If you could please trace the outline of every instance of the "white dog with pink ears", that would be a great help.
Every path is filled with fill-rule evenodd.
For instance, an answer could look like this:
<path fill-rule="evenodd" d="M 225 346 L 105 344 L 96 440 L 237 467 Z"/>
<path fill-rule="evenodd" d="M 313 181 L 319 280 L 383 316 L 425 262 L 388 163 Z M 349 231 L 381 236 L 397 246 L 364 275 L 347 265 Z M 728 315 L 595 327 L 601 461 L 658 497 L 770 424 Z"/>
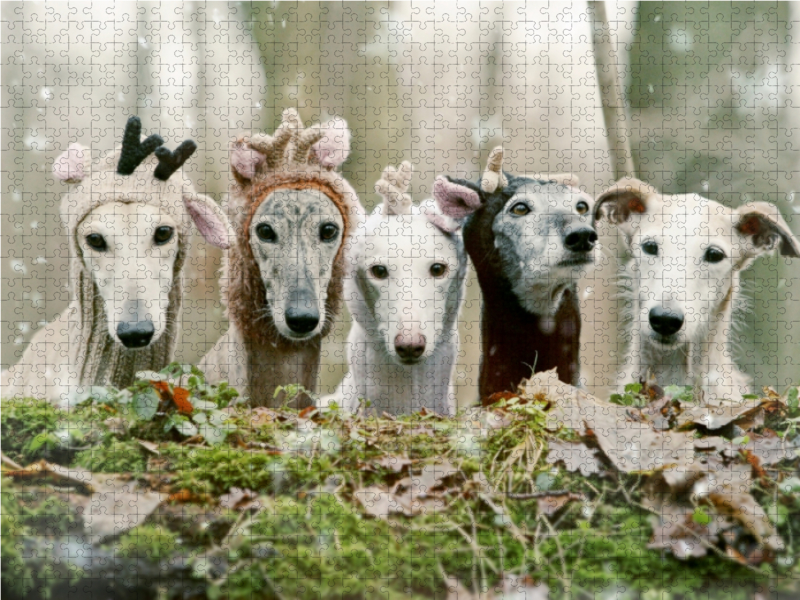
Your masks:
<path fill-rule="evenodd" d="M 458 317 L 463 300 L 468 261 L 458 223 L 441 213 L 432 199 L 415 206 L 407 192 L 412 172 L 411 163 L 403 162 L 398 170 L 388 166 L 374 188 L 385 199 L 357 230 L 346 254 L 345 300 L 354 320 L 347 342 L 349 370 L 334 394 L 323 397 L 322 406 L 334 402 L 348 411 L 355 412 L 362 400 L 368 400 L 370 409 L 378 413 L 401 414 L 417 411 L 423 407 L 448 416 L 455 413 L 455 395 L 452 378 L 458 351 Z"/>

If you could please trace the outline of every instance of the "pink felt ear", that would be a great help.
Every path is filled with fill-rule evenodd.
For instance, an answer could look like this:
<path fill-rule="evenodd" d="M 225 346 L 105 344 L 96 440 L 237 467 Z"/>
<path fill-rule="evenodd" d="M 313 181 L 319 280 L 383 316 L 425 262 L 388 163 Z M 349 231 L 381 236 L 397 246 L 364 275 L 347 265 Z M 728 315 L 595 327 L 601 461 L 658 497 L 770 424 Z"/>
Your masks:
<path fill-rule="evenodd" d="M 184 204 L 192 219 L 201 234 L 207 242 L 219 248 L 226 249 L 230 248 L 230 240 L 233 235 L 228 219 L 214 201 L 207 197 L 199 194 L 185 194 L 183 198 Z"/>
<path fill-rule="evenodd" d="M 347 158 L 349 154 L 350 148 L 351 135 L 346 123 L 343 119 L 336 117 L 325 125 L 325 133 L 323 137 L 312 146 L 312 150 L 321 166 L 331 169 L 342 164 Z"/>
<path fill-rule="evenodd" d="M 480 207 L 481 203 L 481 199 L 479 195 L 475 190 L 448 180 L 443 176 L 438 176 L 435 181 L 433 187 L 433 194 L 442 212 L 447 216 L 454 219 L 461 219 L 468 216 Z"/>
<path fill-rule="evenodd" d="M 231 149 L 230 156 L 230 162 L 231 166 L 240 177 L 247 180 L 253 180 L 258 169 L 265 161 L 265 156 L 259 152 L 246 145 L 240 145 L 238 144 Z"/>
<path fill-rule="evenodd" d="M 57 157 L 53 164 L 52 171 L 55 178 L 68 183 L 79 183 L 86 175 L 85 158 L 88 158 L 88 150 L 83 147 L 80 144 L 74 143 L 69 146 L 67 150 Z"/>
<path fill-rule="evenodd" d="M 431 201 L 425 201 L 419 206 L 422 212 L 430 223 L 439 229 L 447 233 L 453 233 L 457 231 L 461 228 L 461 223 L 450 217 L 441 213 L 437 208 L 436 203 Z"/>

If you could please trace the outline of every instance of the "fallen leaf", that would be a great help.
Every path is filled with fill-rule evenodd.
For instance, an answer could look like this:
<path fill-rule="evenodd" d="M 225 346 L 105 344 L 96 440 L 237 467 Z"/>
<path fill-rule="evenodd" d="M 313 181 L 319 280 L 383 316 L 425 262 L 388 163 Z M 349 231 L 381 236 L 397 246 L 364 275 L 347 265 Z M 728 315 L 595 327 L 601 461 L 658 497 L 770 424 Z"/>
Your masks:
<path fill-rule="evenodd" d="M 258 494 L 252 490 L 233 487 L 230 491 L 219 498 L 219 502 L 221 507 L 235 510 L 246 510 L 258 504 L 257 500 Z"/>
<path fill-rule="evenodd" d="M 95 491 L 92 484 L 93 474 L 88 470 L 78 467 L 64 467 L 41 460 L 20 470 L 5 470 L 2 475 L 29 483 L 47 483 L 59 487 L 75 487 L 88 495 Z"/>
<path fill-rule="evenodd" d="M 258 428 L 268 424 L 276 420 L 277 418 L 277 413 L 271 409 L 263 407 L 255 407 L 251 412 L 249 422 L 250 426 L 254 428 Z"/>
<path fill-rule="evenodd" d="M 403 510 L 388 490 L 378 486 L 370 486 L 370 487 L 359 490 L 354 493 L 354 497 L 364 508 L 366 513 L 371 516 L 386 520 L 391 512 L 403 512 Z"/>
<path fill-rule="evenodd" d="M 414 462 L 406 457 L 390 455 L 385 455 L 375 461 L 376 464 L 383 468 L 396 473 L 403 471 L 406 467 L 411 465 Z"/>
<path fill-rule="evenodd" d="M 544 496 L 537 498 L 537 512 L 546 516 L 552 516 L 569 503 L 576 500 L 582 500 L 581 495 L 574 493 L 567 493 L 565 494 L 556 494 Z"/>
<path fill-rule="evenodd" d="M 554 439 L 548 441 L 548 454 L 546 460 L 548 464 L 554 464 L 558 462 L 562 462 L 567 470 L 571 472 L 579 471 L 584 476 L 600 473 L 602 466 L 600 461 L 595 454 L 595 450 L 589 448 L 585 445 L 581 443 L 569 442 Z"/>
<path fill-rule="evenodd" d="M 548 600 L 549 596 L 549 587 L 543 582 L 536 582 L 528 575 L 513 575 L 508 573 L 504 573 L 501 581 L 500 588 L 495 596 L 496 600 Z"/>
<path fill-rule="evenodd" d="M 144 448 L 149 452 L 157 456 L 160 456 L 160 453 L 158 449 L 158 444 L 152 442 L 136 439 L 137 443 Z"/>
<path fill-rule="evenodd" d="M 194 409 L 192 404 L 189 399 L 190 395 L 189 390 L 181 387 L 175 387 L 173 390 L 173 401 L 175 404 L 179 413 L 186 415 L 191 415 Z"/>

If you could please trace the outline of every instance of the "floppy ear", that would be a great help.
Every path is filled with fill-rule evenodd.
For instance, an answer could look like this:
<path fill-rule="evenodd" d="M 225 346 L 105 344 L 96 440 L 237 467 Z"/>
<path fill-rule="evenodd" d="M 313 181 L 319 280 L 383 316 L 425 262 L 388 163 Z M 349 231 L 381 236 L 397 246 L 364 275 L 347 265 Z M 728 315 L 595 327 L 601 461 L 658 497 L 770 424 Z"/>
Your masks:
<path fill-rule="evenodd" d="M 89 157 L 89 150 L 78 144 L 73 142 L 68 149 L 57 157 L 53 164 L 52 170 L 54 177 L 67 183 L 78 183 L 84 179 L 88 173 L 86 164 Z"/>
<path fill-rule="evenodd" d="M 465 218 L 477 210 L 484 203 L 480 188 L 476 184 L 463 180 L 452 180 L 448 177 L 439 175 L 436 179 L 433 186 L 433 195 L 442 213 L 450 218 L 458 220 Z"/>
<path fill-rule="evenodd" d="M 195 193 L 184 193 L 183 202 L 193 221 L 201 234 L 207 242 L 219 248 L 227 249 L 231 246 L 230 241 L 235 235 L 226 216 L 220 207 L 210 198 L 204 195 Z"/>
<path fill-rule="evenodd" d="M 772 204 L 764 202 L 747 203 L 736 210 L 735 227 L 739 234 L 747 238 L 748 242 L 746 254 L 753 257 L 770 252 L 779 246 L 781 255 L 795 258 L 800 257 L 800 243 L 789 228 L 777 207 Z"/>
<path fill-rule="evenodd" d="M 630 220 L 632 215 L 642 214 L 653 212 L 660 196 L 657 190 L 648 184 L 634 178 L 623 178 L 606 190 L 597 198 L 594 210 L 594 221 L 598 221 L 605 217 L 613 224 L 617 225 L 629 238 L 632 231 Z"/>
<path fill-rule="evenodd" d="M 235 177 L 242 183 L 252 180 L 258 170 L 266 161 L 265 155 L 255 150 L 248 144 L 242 141 L 238 141 L 231 146 L 229 158 L 231 167 Z"/>
<path fill-rule="evenodd" d="M 312 146 L 311 151 L 316 157 L 320 165 L 328 169 L 332 169 L 342 164 L 348 157 L 350 150 L 350 145 L 351 135 L 346 122 L 341 117 L 337 117 L 324 125 L 324 132 L 323 137 Z"/>

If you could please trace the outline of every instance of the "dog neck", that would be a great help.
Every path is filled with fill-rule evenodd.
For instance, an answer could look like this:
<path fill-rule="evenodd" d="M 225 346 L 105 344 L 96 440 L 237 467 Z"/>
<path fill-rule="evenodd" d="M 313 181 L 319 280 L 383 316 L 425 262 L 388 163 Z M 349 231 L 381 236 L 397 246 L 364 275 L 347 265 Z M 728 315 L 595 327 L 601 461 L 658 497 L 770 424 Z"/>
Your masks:
<path fill-rule="evenodd" d="M 482 343 L 482 360 L 479 389 L 482 400 L 499 391 L 515 391 L 522 379 L 531 377 L 532 373 L 556 368 L 560 380 L 577 386 L 579 375 L 579 342 L 581 322 L 575 287 L 567 287 L 560 295 L 561 301 L 551 317 L 530 312 L 523 307 L 511 289 L 511 284 L 496 277 L 482 277 L 478 272 L 483 298 L 481 325 Z"/>

